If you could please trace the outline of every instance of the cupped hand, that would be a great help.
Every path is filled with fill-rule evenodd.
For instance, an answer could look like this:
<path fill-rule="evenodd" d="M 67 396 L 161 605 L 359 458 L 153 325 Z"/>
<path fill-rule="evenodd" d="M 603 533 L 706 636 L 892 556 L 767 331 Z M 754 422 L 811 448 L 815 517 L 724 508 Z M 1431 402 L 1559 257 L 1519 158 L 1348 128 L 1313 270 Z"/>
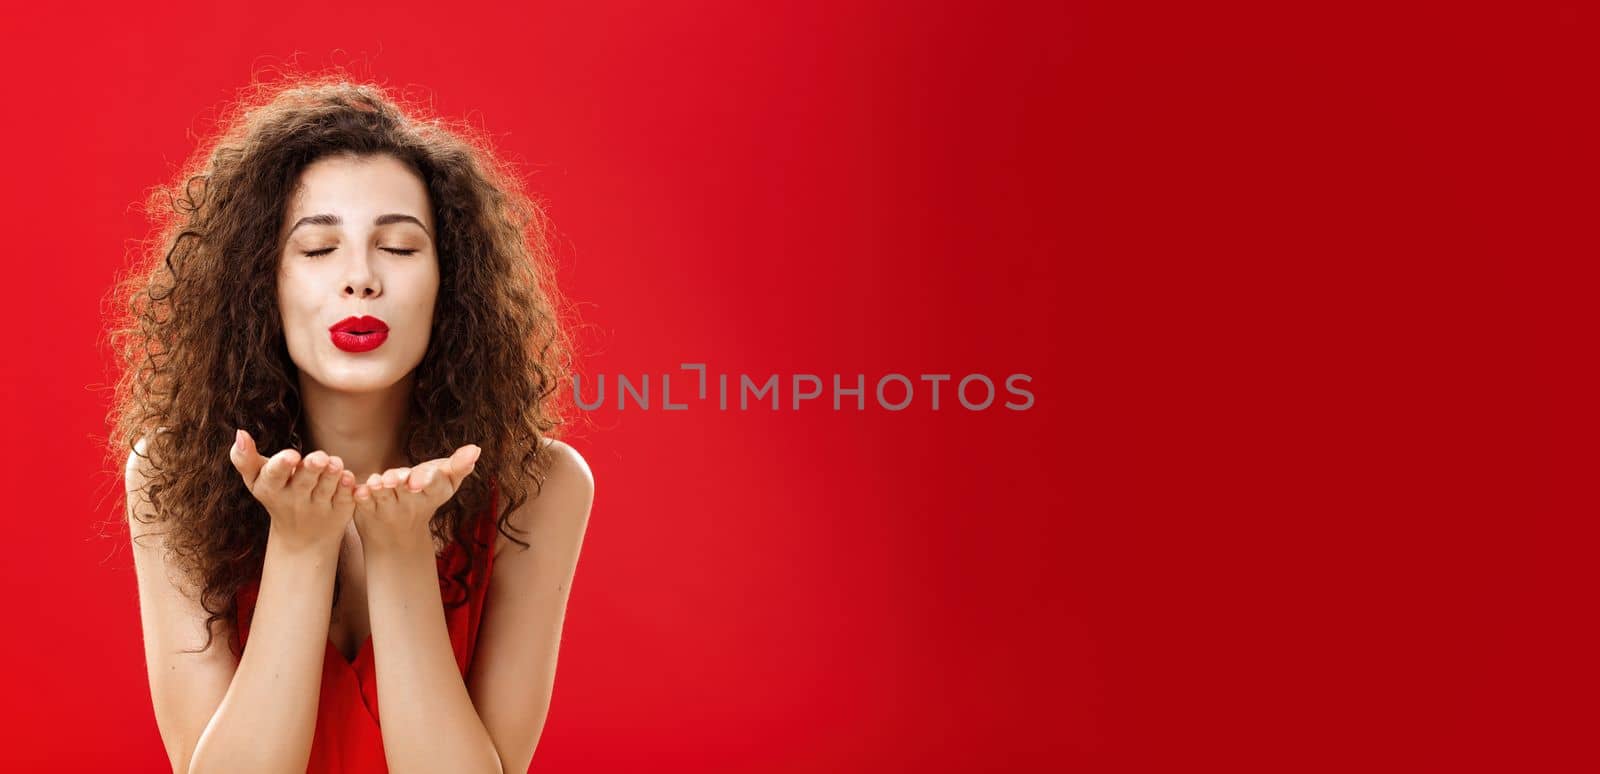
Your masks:
<path fill-rule="evenodd" d="M 369 477 L 367 481 L 354 489 L 354 519 L 364 550 L 400 548 L 434 547 L 429 523 L 435 511 L 454 495 L 474 469 L 481 450 L 479 446 L 470 444 L 457 449 L 450 457 L 431 460 L 412 467 L 395 468 Z"/>
<path fill-rule="evenodd" d="M 229 453 L 230 459 L 250 492 L 266 509 L 271 519 L 271 532 L 293 548 L 305 548 L 339 544 L 355 512 L 355 476 L 343 467 L 343 461 L 318 449 L 303 457 L 293 449 L 283 449 L 268 459 L 260 454 L 252 437 L 245 431 L 239 430 Z"/>

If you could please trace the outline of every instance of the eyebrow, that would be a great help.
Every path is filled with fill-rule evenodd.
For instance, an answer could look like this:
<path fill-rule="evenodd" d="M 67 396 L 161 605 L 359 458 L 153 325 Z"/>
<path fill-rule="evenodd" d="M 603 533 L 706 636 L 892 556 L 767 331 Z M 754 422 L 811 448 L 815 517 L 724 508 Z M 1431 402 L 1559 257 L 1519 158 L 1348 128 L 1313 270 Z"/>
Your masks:
<path fill-rule="evenodd" d="M 323 213 L 300 218 L 287 233 L 291 234 L 302 225 L 320 225 L 335 226 L 340 225 L 344 222 L 339 215 Z M 377 216 L 374 226 L 381 226 L 401 222 L 410 222 L 416 224 L 432 237 L 427 228 L 419 219 L 411 215 L 399 213 L 391 213 Z"/>

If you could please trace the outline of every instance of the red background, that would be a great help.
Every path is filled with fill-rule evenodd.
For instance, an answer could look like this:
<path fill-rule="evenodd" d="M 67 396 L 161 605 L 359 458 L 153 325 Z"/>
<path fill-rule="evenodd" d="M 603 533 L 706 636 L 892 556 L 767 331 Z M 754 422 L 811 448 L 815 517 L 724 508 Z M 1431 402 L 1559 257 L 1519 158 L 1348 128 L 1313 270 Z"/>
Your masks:
<path fill-rule="evenodd" d="M 344 62 L 357 73 L 433 95 L 439 111 L 487 126 L 545 199 L 561 238 L 561 287 L 580 307 L 587 373 L 659 375 L 701 361 L 715 374 L 949 374 L 1032 375 L 1033 409 L 965 411 L 946 394 L 901 412 L 833 410 L 826 396 L 799 411 L 597 410 L 569 439 L 591 462 L 598 494 L 571 601 L 552 711 L 534 763 L 541 772 L 711 772 L 1595 770 L 1595 720 L 1593 517 L 1592 273 L 1571 271 L 1593 254 L 1593 194 L 1592 87 L 1577 88 L 1580 11 L 1570 8 L 1287 4 L 1184 10 L 1133 3 L 979 4 L 532 3 L 523 11 L 468 3 L 73 8 L 52 2 L 15 10 L 0 61 L 6 76 L 8 333 L 0 478 L 9 502 L 0 769 L 159 772 L 165 764 L 148 699 L 132 565 L 124 542 L 95 537 L 98 520 L 119 517 L 118 478 L 99 463 L 109 359 L 98 342 L 109 283 L 145 227 L 137 209 L 147 186 L 169 179 L 213 110 L 263 66 Z"/>

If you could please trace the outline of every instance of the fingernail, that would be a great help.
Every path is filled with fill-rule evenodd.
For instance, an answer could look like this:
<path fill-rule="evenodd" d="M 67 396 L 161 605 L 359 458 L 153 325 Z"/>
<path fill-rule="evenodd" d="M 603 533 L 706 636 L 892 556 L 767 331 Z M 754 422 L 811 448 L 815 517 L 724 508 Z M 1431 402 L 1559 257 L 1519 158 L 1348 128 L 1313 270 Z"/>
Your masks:
<path fill-rule="evenodd" d="M 243 437 L 244 433 L 242 429 L 236 429 L 236 433 L 233 448 L 238 449 L 242 449 Z"/>
<path fill-rule="evenodd" d="M 469 452 L 467 461 L 470 463 L 476 462 L 482 452 L 481 448 L 474 444 L 471 448 Z"/>

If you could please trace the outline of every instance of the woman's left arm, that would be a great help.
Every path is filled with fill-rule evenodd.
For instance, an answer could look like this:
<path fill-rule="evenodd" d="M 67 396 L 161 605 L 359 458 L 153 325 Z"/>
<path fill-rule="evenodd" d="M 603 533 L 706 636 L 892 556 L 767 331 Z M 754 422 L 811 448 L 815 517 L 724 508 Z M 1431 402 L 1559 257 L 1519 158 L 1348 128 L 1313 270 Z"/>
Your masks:
<path fill-rule="evenodd" d="M 447 631 L 432 539 L 425 529 L 414 531 L 413 539 L 364 542 L 374 654 L 385 754 L 390 772 L 527 772 L 548 712 L 565 609 L 593 498 L 593 477 L 584 459 L 567 444 L 552 440 L 549 450 L 554 460 L 539 496 L 531 498 L 508 516 L 511 524 L 526 531 L 530 549 L 497 551 L 469 676 L 461 676 Z"/>
<path fill-rule="evenodd" d="M 544 727 L 552 697 L 559 647 L 567 604 L 593 500 L 594 477 L 582 456 L 569 445 L 554 440 L 549 449 L 554 460 L 540 495 L 509 515 L 512 524 L 528 532 L 518 535 L 530 545 L 529 549 L 501 538 L 507 549 L 496 554 L 475 651 L 467 682 L 472 700 L 496 747 L 505 772 L 527 772 Z"/>

